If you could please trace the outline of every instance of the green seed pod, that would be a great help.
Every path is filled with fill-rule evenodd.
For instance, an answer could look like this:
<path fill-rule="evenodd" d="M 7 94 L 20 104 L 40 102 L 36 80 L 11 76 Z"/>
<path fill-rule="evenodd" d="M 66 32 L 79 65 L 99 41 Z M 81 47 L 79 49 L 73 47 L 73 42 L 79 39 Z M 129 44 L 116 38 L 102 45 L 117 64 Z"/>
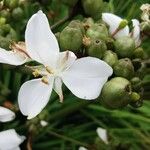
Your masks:
<path fill-rule="evenodd" d="M 5 36 L 5 31 L 4 33 L 3 29 L 0 28 L 0 36 L 4 36 L 3 37 Z"/>
<path fill-rule="evenodd" d="M 68 27 L 80 29 L 83 34 L 85 34 L 85 31 L 83 25 L 80 21 L 81 20 L 75 20 L 71 21 L 68 25 Z"/>
<path fill-rule="evenodd" d="M 15 30 L 11 28 L 9 34 L 5 37 L 11 40 L 17 40 L 18 38 L 18 36 Z"/>
<path fill-rule="evenodd" d="M 59 42 L 60 34 L 60 32 L 56 32 L 58 33 L 55 33 L 55 37 L 56 37 L 58 42 Z"/>
<path fill-rule="evenodd" d="M 107 2 L 103 2 L 103 7 L 102 12 L 108 12 L 106 13 L 110 12 L 113 12 L 112 8 L 111 8 L 109 3 Z"/>
<path fill-rule="evenodd" d="M 9 49 L 10 41 L 10 40 L 1 36 L 0 37 L 0 47 L 5 49 Z"/>
<path fill-rule="evenodd" d="M 134 67 L 130 59 L 128 58 L 124 58 L 122 59 L 121 59 L 115 64 L 113 70 L 114 68 L 114 74 L 119 77 L 123 77 L 129 79 L 131 79 L 133 77 L 134 73 Z"/>
<path fill-rule="evenodd" d="M 81 49 L 82 43 L 82 38 L 83 38 L 81 30 L 79 29 L 68 27 L 67 27 L 60 33 L 59 42 L 60 46 L 62 50 L 68 50 L 75 51 L 73 52 L 79 51 L 80 47 Z"/>
<path fill-rule="evenodd" d="M 150 21 L 148 22 L 149 21 L 145 22 L 147 21 L 143 22 L 142 22 L 140 26 L 142 31 L 146 32 L 150 32 Z"/>
<path fill-rule="evenodd" d="M 140 78 L 138 77 L 133 77 L 130 81 L 132 85 L 132 87 L 134 91 L 139 91 L 137 92 L 141 91 L 142 86 L 141 82 L 142 83 Z"/>
<path fill-rule="evenodd" d="M 21 9 L 23 8 L 18 7 L 14 9 L 13 9 L 12 13 L 12 17 L 16 20 L 19 20 L 23 18 L 24 14 L 23 10 Z"/>
<path fill-rule="evenodd" d="M 2 10 L 0 12 L 0 16 L 6 18 L 8 20 L 9 20 L 11 15 L 9 10 L 7 9 Z"/>
<path fill-rule="evenodd" d="M 4 5 L 9 8 L 12 9 L 16 8 L 18 6 L 19 0 L 4 0 Z"/>
<path fill-rule="evenodd" d="M 139 100 L 133 103 L 132 101 L 130 104 L 133 108 L 138 108 L 142 106 L 143 105 L 143 101 L 144 100 L 140 99 Z"/>
<path fill-rule="evenodd" d="M 12 27 L 8 24 L 5 24 L 1 26 L 2 31 L 3 29 L 4 35 L 6 35 L 10 32 L 11 28 Z"/>
<path fill-rule="evenodd" d="M 107 37 L 105 41 L 108 49 L 114 50 L 114 39 L 109 37 Z"/>
<path fill-rule="evenodd" d="M 102 10 L 103 5 L 103 1 L 101 0 L 82 0 L 82 5 L 86 14 L 92 16 L 93 17 L 94 16 Z"/>
<path fill-rule="evenodd" d="M 62 0 L 63 3 L 69 6 L 73 7 L 78 1 L 79 0 Z"/>
<path fill-rule="evenodd" d="M 6 18 L 2 17 L 0 17 L 0 26 L 5 24 L 6 22 Z"/>
<path fill-rule="evenodd" d="M 88 53 L 89 56 L 96 57 L 100 59 L 102 58 L 104 54 L 107 49 L 105 42 L 104 42 L 100 40 L 93 40 L 90 45 L 87 49 Z"/>
<path fill-rule="evenodd" d="M 106 83 L 105 84 L 103 87 L 100 98 L 101 102 L 104 106 L 105 107 L 111 109 L 116 109 L 124 107 L 128 105 L 130 100 L 131 90 L 131 86 L 130 82 L 126 79 L 121 77 L 116 77 L 112 79 Z"/>
<path fill-rule="evenodd" d="M 135 85 L 140 83 L 141 81 L 142 80 L 138 77 L 134 77 L 130 80 L 131 82 L 131 84 Z"/>
<path fill-rule="evenodd" d="M 143 99 L 142 101 L 140 94 L 136 92 L 132 92 L 130 96 L 131 101 L 130 99 L 130 105 L 135 108 L 141 107 L 143 103 Z"/>
<path fill-rule="evenodd" d="M 116 53 L 121 57 L 130 57 L 128 58 L 132 57 L 133 52 L 135 49 L 135 43 L 134 39 L 130 38 L 132 37 L 125 36 L 123 37 L 118 38 L 114 43 L 115 47 L 115 49 Z"/>
<path fill-rule="evenodd" d="M 142 69 L 143 66 L 144 68 L 144 66 L 141 61 L 141 59 L 137 58 L 136 59 L 132 59 L 132 63 L 134 67 L 134 70 L 137 71 L 140 69 Z"/>
<path fill-rule="evenodd" d="M 94 21 L 93 18 L 89 17 L 90 18 L 86 18 L 83 20 L 84 28 L 87 29 L 92 26 L 94 25 Z"/>
<path fill-rule="evenodd" d="M 132 92 L 130 96 L 132 102 L 135 102 L 139 100 L 140 99 L 140 95 L 136 92 Z"/>
<path fill-rule="evenodd" d="M 144 51 L 142 47 L 138 47 L 140 48 L 135 49 L 133 53 L 133 58 L 139 58 L 143 59 L 144 57 Z"/>
<path fill-rule="evenodd" d="M 105 52 L 104 55 L 103 60 L 111 66 L 113 67 L 118 61 L 118 57 L 116 53 L 115 53 L 110 50 L 109 50 Z"/>
<path fill-rule="evenodd" d="M 86 34 L 86 36 L 91 38 L 92 39 L 100 39 L 105 40 L 108 36 L 108 32 L 107 27 L 103 24 L 94 24 L 94 25 L 87 29 Z"/>

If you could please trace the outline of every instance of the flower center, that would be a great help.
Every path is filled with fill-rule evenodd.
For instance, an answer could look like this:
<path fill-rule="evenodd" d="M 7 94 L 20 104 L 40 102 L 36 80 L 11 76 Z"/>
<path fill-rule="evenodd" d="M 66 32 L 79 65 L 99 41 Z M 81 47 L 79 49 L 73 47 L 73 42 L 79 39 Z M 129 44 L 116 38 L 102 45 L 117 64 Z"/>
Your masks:
<path fill-rule="evenodd" d="M 41 81 L 46 84 L 49 84 L 49 77 L 52 76 L 59 76 L 60 70 L 55 70 L 49 67 L 50 66 L 43 67 L 45 66 L 37 66 L 35 67 L 31 67 L 29 68 L 33 70 L 33 72 L 32 73 L 34 77 L 37 77 L 42 76 Z"/>

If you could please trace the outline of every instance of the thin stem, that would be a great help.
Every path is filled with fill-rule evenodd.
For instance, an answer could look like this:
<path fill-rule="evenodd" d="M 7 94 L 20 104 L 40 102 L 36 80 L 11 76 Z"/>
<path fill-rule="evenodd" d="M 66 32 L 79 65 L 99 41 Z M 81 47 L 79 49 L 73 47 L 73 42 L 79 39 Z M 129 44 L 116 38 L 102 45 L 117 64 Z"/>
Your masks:
<path fill-rule="evenodd" d="M 87 117 L 94 121 L 95 123 L 104 128 L 108 128 L 107 127 L 104 123 L 100 122 L 97 118 L 89 113 L 87 112 L 89 111 L 81 110 L 81 114 L 82 113 Z"/>
<path fill-rule="evenodd" d="M 79 6 L 80 8 L 80 1 L 78 1 L 78 3 L 74 6 L 69 9 L 69 14 L 65 17 L 59 21 L 55 23 L 55 24 L 51 26 L 52 31 L 53 30 L 63 24 L 67 21 L 70 20 L 80 12 L 79 8 L 80 10 Z"/>
<path fill-rule="evenodd" d="M 80 145 L 85 147 L 89 147 L 89 145 L 85 143 L 81 142 L 70 137 L 65 136 L 57 133 L 53 131 L 49 131 L 48 133 L 56 137 L 63 139 L 63 140 L 71 142 L 77 145 Z"/>
<path fill-rule="evenodd" d="M 32 150 L 32 134 L 33 133 L 29 132 L 27 143 L 27 150 Z"/>
<path fill-rule="evenodd" d="M 32 75 L 30 74 L 32 74 L 32 70 L 27 67 L 23 66 L 15 66 L 11 65 L 3 64 L 3 69 L 12 70 L 26 74 Z"/>
<path fill-rule="evenodd" d="M 69 20 L 70 16 L 67 16 L 57 22 L 53 25 L 51 27 L 52 31 L 53 30 L 58 27 L 64 23 Z"/>

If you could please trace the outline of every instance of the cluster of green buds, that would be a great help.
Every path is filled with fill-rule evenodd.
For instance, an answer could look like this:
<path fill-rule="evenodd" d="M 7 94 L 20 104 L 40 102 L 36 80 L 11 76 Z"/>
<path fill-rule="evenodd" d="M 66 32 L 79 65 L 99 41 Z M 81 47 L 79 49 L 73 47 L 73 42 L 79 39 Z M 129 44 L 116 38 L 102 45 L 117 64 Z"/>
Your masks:
<path fill-rule="evenodd" d="M 4 48 L 8 48 L 9 46 L 11 41 L 19 40 L 18 39 L 17 31 L 15 25 L 18 27 L 17 25 L 18 23 L 17 21 L 20 21 L 23 17 L 23 9 L 21 7 L 22 4 L 20 0 L 4 0 L 0 2 L 0 46 Z M 15 23 L 17 22 L 17 24 Z"/>
<path fill-rule="evenodd" d="M 44 6 L 44 4 L 48 4 L 52 1 L 48 0 L 39 0 L 37 1 L 33 0 L 29 1 L 23 0 L 4 0 L 0 1 L 0 47 L 7 49 L 8 49 L 11 42 L 20 40 L 24 40 L 24 35 L 21 33 L 23 33 L 27 22 L 30 16 L 36 12 Z"/>
<path fill-rule="evenodd" d="M 60 46 L 62 50 L 69 50 L 73 51 L 80 57 L 85 56 L 89 56 L 96 57 L 103 60 L 109 64 L 113 69 L 113 75 L 111 78 L 104 86 L 99 99 L 103 105 L 107 108 L 114 109 L 125 107 L 129 104 L 134 107 L 139 107 L 142 103 L 142 93 L 141 91 L 142 87 L 140 84 L 140 88 L 135 88 L 141 81 L 139 75 L 139 71 L 142 65 L 141 64 L 144 59 L 147 59 L 147 56 L 143 49 L 140 45 L 141 41 L 134 37 L 134 31 L 123 36 L 117 37 L 117 34 L 123 29 L 127 28 L 128 21 L 122 19 L 114 33 L 110 34 L 110 26 L 103 20 L 94 21 L 93 18 L 86 18 L 82 20 L 74 20 L 69 23 L 62 31 L 56 34 Z M 85 3 L 83 7 L 87 7 L 87 5 L 90 0 L 82 1 L 82 3 Z M 133 80 L 136 78 L 140 79 L 138 83 L 134 83 Z M 135 61 L 139 61 L 140 65 Z M 135 27 L 133 22 L 133 28 Z M 86 12 L 90 12 L 89 10 Z M 139 33 L 140 35 L 140 30 Z"/>

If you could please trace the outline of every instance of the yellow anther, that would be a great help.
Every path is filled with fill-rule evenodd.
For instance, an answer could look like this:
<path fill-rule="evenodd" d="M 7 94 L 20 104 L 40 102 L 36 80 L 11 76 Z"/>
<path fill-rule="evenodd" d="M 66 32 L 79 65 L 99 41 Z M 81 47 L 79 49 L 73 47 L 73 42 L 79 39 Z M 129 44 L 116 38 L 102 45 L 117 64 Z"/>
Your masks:
<path fill-rule="evenodd" d="M 33 73 L 31 73 L 35 76 L 33 77 L 38 77 L 40 74 L 38 69 L 35 69 Z"/>
<path fill-rule="evenodd" d="M 49 84 L 48 80 L 46 76 L 43 76 L 42 78 L 42 82 L 46 84 Z"/>
<path fill-rule="evenodd" d="M 53 70 L 48 67 L 46 67 L 46 71 L 51 74 L 55 73 L 53 71 Z"/>

